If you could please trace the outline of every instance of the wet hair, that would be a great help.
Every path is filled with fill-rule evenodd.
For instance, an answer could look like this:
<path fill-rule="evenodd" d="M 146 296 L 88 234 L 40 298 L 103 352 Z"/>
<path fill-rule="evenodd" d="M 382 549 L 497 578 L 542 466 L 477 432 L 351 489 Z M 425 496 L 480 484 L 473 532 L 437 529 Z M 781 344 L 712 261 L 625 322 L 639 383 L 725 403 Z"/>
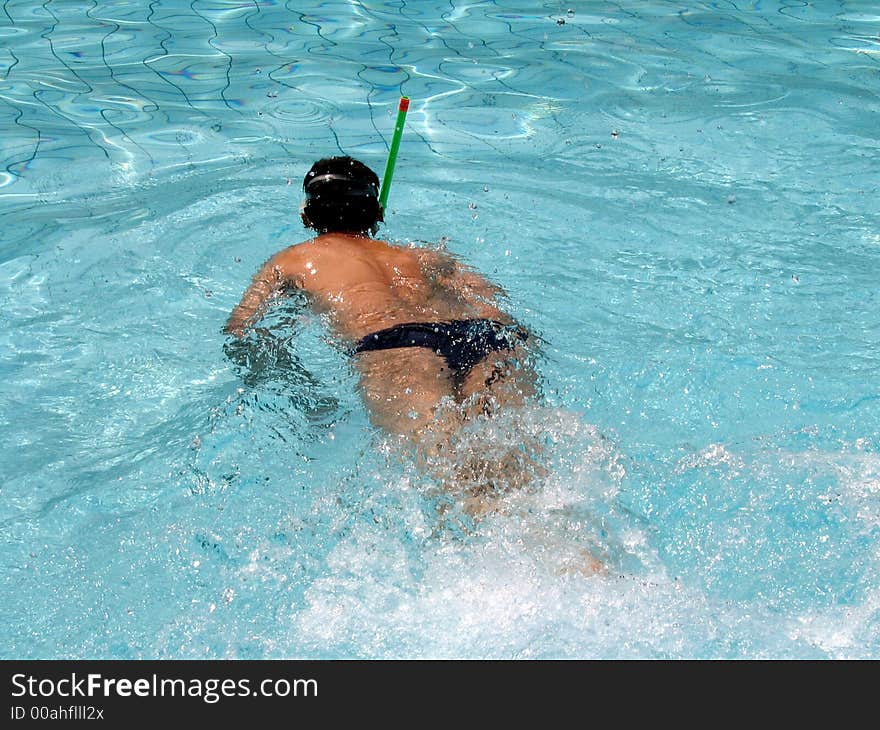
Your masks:
<path fill-rule="evenodd" d="M 304 223 L 320 233 L 337 232 L 363 234 L 375 231 L 384 216 L 378 201 L 379 179 L 373 171 L 361 162 L 347 156 L 321 159 L 314 164 L 304 178 L 303 187 L 306 197 L 303 213 Z"/>

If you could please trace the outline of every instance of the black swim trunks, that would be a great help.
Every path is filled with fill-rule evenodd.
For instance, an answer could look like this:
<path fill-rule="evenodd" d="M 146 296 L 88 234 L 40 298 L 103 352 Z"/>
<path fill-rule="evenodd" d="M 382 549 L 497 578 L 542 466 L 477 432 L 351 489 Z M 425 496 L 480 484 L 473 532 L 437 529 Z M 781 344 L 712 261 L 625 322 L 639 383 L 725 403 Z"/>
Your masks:
<path fill-rule="evenodd" d="M 518 341 L 525 341 L 528 337 L 526 330 L 518 325 L 507 325 L 489 319 L 464 319 L 445 322 L 413 323 L 400 324 L 365 336 L 355 346 L 355 353 L 406 347 L 424 347 L 432 350 L 444 358 L 449 367 L 457 377 L 462 378 L 479 362 L 492 352 L 514 349 Z"/>

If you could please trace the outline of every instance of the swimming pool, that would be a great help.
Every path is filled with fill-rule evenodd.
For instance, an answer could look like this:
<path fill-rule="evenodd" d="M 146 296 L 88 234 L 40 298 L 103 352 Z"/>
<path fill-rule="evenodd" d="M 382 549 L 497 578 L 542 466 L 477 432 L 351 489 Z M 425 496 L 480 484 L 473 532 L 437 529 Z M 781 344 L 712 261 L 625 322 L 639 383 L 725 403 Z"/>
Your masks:
<path fill-rule="evenodd" d="M 0 279 L 2 286 L 0 545 L 0 657 L 26 657 L 880 657 L 880 321 L 875 277 L 880 255 L 878 140 L 880 16 L 870 2 L 341 2 L 129 2 L 4 0 L 0 14 Z M 297 217 L 302 176 L 316 157 L 345 152 L 382 171 L 399 94 L 413 98 L 384 234 L 395 241 L 440 241 L 508 289 L 512 311 L 546 340 L 540 363 L 546 402 L 525 414 L 525 426 L 552 443 L 553 467 L 530 507 L 534 520 L 491 517 L 474 536 L 438 528 L 431 495 L 415 467 L 388 458 L 356 395 L 353 373 L 316 318 L 282 306 L 268 318 L 277 345 L 265 378 L 251 380 L 225 357 L 220 329 L 256 267 L 278 248 L 306 237 Z M 608 576 L 560 575 L 529 538 L 563 523 L 589 531 L 612 559 Z"/>

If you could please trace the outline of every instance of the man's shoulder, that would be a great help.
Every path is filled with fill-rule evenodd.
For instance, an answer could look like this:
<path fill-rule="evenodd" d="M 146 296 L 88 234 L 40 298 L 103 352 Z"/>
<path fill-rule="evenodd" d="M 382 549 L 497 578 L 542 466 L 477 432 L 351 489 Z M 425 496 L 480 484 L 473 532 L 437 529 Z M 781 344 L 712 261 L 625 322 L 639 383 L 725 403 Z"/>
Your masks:
<path fill-rule="evenodd" d="M 293 244 L 279 251 L 279 255 L 296 255 L 300 254 L 309 248 L 313 248 L 314 242 L 312 238 L 307 240 Z"/>
<path fill-rule="evenodd" d="M 309 245 L 313 242 L 310 240 L 288 246 L 278 252 L 269 260 L 277 265 L 285 266 L 301 262 L 309 252 L 315 250 Z"/>

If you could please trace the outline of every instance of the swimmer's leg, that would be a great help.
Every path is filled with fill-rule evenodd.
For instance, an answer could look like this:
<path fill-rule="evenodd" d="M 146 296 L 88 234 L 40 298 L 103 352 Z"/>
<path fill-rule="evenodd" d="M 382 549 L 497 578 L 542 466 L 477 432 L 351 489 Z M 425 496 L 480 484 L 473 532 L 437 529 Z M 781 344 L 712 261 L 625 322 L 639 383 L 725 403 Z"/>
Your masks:
<path fill-rule="evenodd" d="M 542 463 L 544 448 L 537 435 L 528 433 L 526 429 L 516 428 L 517 438 L 513 444 L 485 442 L 480 448 L 472 448 L 461 464 L 458 478 L 461 483 L 471 484 L 465 508 L 476 519 L 495 510 L 498 498 L 507 491 L 524 487 L 548 473 Z M 537 376 L 527 362 L 525 350 L 520 346 L 512 352 L 491 353 L 471 370 L 458 384 L 457 395 L 461 402 L 462 420 L 476 426 L 481 419 L 489 420 L 501 415 L 511 419 L 511 427 L 515 428 L 519 410 L 538 395 Z"/>
<path fill-rule="evenodd" d="M 535 391 L 533 378 L 501 357 L 479 364 L 462 380 L 454 377 L 445 360 L 426 348 L 412 347 L 359 353 L 356 359 L 363 398 L 373 424 L 390 434 L 403 436 L 414 448 L 418 467 L 433 478 L 444 492 L 460 503 L 467 514 L 475 521 L 495 510 L 498 498 L 510 489 L 522 487 L 544 472 L 538 462 L 541 447 L 517 435 L 514 444 L 498 443 L 478 421 L 490 417 L 502 406 L 522 405 Z"/>
<path fill-rule="evenodd" d="M 442 359 L 428 349 L 414 347 L 358 353 L 356 361 L 360 376 L 360 388 L 372 422 L 389 433 L 404 436 L 415 443 L 429 430 L 453 430 L 458 427 L 458 418 L 450 424 L 448 409 L 439 409 L 443 403 L 453 398 L 454 390 L 448 367 Z"/>
<path fill-rule="evenodd" d="M 458 503 L 462 497 L 458 467 L 460 456 L 455 446 L 462 423 L 460 406 L 454 399 L 455 389 L 449 368 L 444 360 L 428 349 L 412 347 L 359 353 L 356 360 L 360 375 L 360 386 L 365 404 L 373 424 L 389 434 L 402 437 L 400 457 L 415 458 L 415 465 L 421 473 L 428 475 L 440 491 Z M 441 518 L 449 507 L 440 501 Z"/>

